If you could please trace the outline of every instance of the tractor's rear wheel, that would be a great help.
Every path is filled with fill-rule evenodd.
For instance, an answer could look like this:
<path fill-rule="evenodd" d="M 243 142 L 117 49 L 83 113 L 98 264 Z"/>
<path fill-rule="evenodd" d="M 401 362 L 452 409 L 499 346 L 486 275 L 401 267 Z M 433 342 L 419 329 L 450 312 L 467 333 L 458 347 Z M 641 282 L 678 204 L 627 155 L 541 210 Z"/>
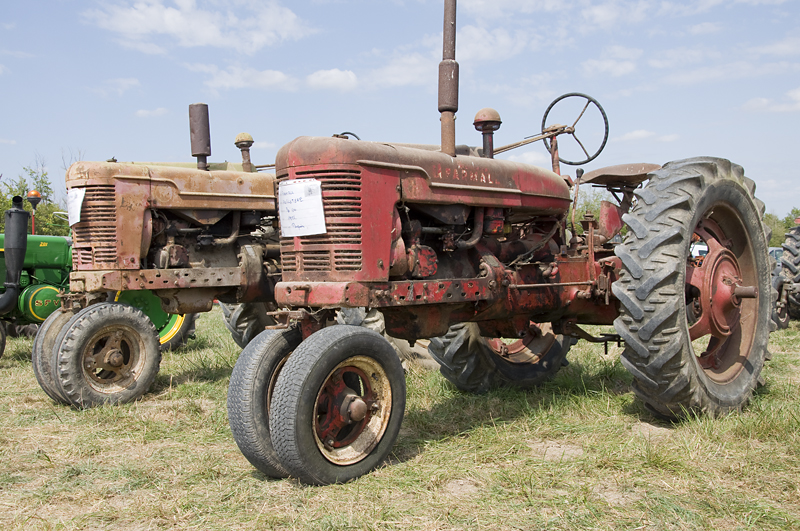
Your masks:
<path fill-rule="evenodd" d="M 765 230 L 762 224 L 763 204 L 752 196 L 756 185 L 744 176 L 742 168 L 723 159 L 698 158 L 673 162 L 650 174 L 649 184 L 637 192 L 638 202 L 631 212 L 623 217 L 630 229 L 625 241 L 614 251 L 624 264 L 620 279 L 612 285 L 612 291 L 621 303 L 621 312 L 614 326 L 627 343 L 621 361 L 634 377 L 633 389 L 653 410 L 665 416 L 680 417 L 691 411 L 718 415 L 739 410 L 747 403 L 757 385 L 767 354 L 767 345 L 771 323 L 772 292 Z M 706 243 L 708 251 L 701 263 L 690 256 L 690 245 L 699 239 Z"/>
<path fill-rule="evenodd" d="M 300 343 L 302 339 L 299 327 L 280 330 L 267 330 L 260 333 L 244 348 L 237 361 L 232 373 L 228 389 L 227 406 L 231 431 L 239 449 L 252 465 L 269 477 L 281 478 L 289 475 L 280 463 L 272 443 L 269 425 L 269 410 L 276 381 L 287 359 Z"/>
<path fill-rule="evenodd" d="M 451 327 L 445 336 L 431 339 L 428 349 L 431 355 L 440 365 L 441 374 L 463 392 L 484 393 L 494 388 L 503 387 L 529 388 L 540 384 L 552 378 L 566 362 L 566 355 L 575 341 L 571 338 L 554 334 L 550 324 L 532 325 L 524 337 L 507 343 L 501 339 L 481 337 L 477 323 L 461 323 Z"/>
<path fill-rule="evenodd" d="M 231 334 L 232 339 L 236 342 L 239 347 L 244 348 L 257 336 L 264 331 L 267 326 L 275 325 L 275 321 L 266 313 L 275 309 L 271 303 L 257 302 L 250 302 L 248 303 L 232 304 L 220 303 L 224 322 Z"/>
<path fill-rule="evenodd" d="M 783 246 L 783 253 L 781 261 L 782 268 L 781 273 L 785 283 L 800 283 L 800 226 L 796 226 L 786 233 L 785 240 Z M 800 319 L 800 293 L 790 293 L 787 299 L 787 318 Z"/>
<path fill-rule="evenodd" d="M 291 475 L 309 484 L 342 483 L 363 475 L 382 463 L 389 453 L 398 435 L 404 414 L 406 390 L 404 372 L 399 359 L 390 345 L 380 334 L 362 327 L 336 325 L 316 332 L 303 341 L 289 357 L 277 380 L 270 410 L 270 428 L 273 444 L 283 466 Z"/>
<path fill-rule="evenodd" d="M 57 354 L 54 349 L 58 335 L 75 314 L 70 312 L 64 312 L 60 310 L 56 310 L 48 316 L 39 328 L 32 345 L 32 364 L 34 375 L 45 394 L 57 403 L 68 405 L 71 403 L 57 384 Z"/>
<path fill-rule="evenodd" d="M 142 310 L 123 304 L 106 302 L 93 305 L 81 310 L 66 324 L 60 344 L 56 345 L 58 383 L 69 401 L 77 407 L 87 408 L 105 404 L 119 404 L 131 402 L 143 396 L 152 384 L 159 370 L 161 355 L 158 334 L 152 322 Z"/>

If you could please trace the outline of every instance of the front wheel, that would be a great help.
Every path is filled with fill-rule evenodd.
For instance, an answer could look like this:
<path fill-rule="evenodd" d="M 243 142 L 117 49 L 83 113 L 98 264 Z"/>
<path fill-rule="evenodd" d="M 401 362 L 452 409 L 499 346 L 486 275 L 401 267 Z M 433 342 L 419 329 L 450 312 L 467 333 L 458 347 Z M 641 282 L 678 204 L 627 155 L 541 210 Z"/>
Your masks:
<path fill-rule="evenodd" d="M 288 359 L 277 380 L 270 410 L 270 428 L 273 444 L 283 466 L 291 475 L 307 483 L 320 485 L 345 482 L 360 476 L 380 465 L 388 455 L 398 435 L 404 414 L 406 391 L 403 367 L 390 344 L 378 333 L 364 328 L 347 325 L 336 325 L 316 332 L 304 340 Z"/>
<path fill-rule="evenodd" d="M 623 219 L 630 229 L 624 242 L 614 250 L 624 266 L 620 278 L 611 288 L 621 304 L 621 313 L 614 323 L 617 331 L 625 341 L 622 363 L 634 377 L 633 390 L 655 411 L 668 417 L 681 417 L 693 411 L 719 415 L 741 409 L 748 401 L 757 385 L 767 354 L 767 344 L 771 325 L 772 295 L 766 236 L 762 224 L 763 204 L 752 196 L 756 185 L 744 176 L 742 168 L 723 159 L 699 158 L 673 162 L 650 174 L 647 186 L 637 192 L 638 203 Z M 703 242 L 707 251 L 704 257 L 692 258 L 691 245 Z"/>
<path fill-rule="evenodd" d="M 295 350 L 302 340 L 300 329 L 296 327 L 282 330 L 267 330 L 262 332 L 249 342 L 240 355 L 233 370 L 228 389 L 227 406 L 230 426 L 235 441 L 240 450 L 250 463 L 267 476 L 276 478 L 289 476 L 281 464 L 273 447 L 269 425 L 269 410 L 277 378 L 290 354 Z"/>
<path fill-rule="evenodd" d="M 87 408 L 105 404 L 118 404 L 132 402 L 145 394 L 153 382 L 159 370 L 161 355 L 157 331 L 151 320 L 139 309 L 123 304 L 106 302 L 90 306 L 77 313 L 66 325 L 60 345 L 56 345 L 58 360 L 58 383 L 71 403 L 77 407 Z"/>
<path fill-rule="evenodd" d="M 440 365 L 440 373 L 461 391 L 472 393 L 484 393 L 499 387 L 529 388 L 543 383 L 553 377 L 566 362 L 567 353 L 575 341 L 569 337 L 554 334 L 549 323 L 538 325 L 532 324 L 523 338 L 507 342 L 499 338 L 486 338 L 481 336 L 479 326 L 475 323 L 460 323 L 451 327 L 445 336 L 432 339 L 428 348 L 431 355 Z"/>

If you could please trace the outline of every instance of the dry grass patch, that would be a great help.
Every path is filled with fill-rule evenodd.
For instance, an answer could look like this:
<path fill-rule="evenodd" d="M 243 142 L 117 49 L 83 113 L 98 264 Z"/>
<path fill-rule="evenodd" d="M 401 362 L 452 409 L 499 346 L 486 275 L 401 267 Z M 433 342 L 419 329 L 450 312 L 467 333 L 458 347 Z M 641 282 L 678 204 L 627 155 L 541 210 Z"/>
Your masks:
<path fill-rule="evenodd" d="M 774 356 L 764 373 L 767 384 L 743 413 L 720 419 L 695 418 L 668 425 L 651 416 L 629 391 L 630 379 L 620 364 L 615 346 L 605 355 L 601 345 L 578 344 L 570 355 L 571 362 L 552 383 L 526 393 L 506 389 L 483 396 L 462 395 L 437 374 L 411 367 L 407 376 L 409 395 L 405 421 L 392 455 L 384 467 L 349 484 L 310 488 L 291 480 L 270 480 L 254 470 L 237 449 L 228 428 L 225 398 L 228 381 L 238 353 L 216 310 L 198 320 L 197 336 L 183 349 L 166 354 L 155 387 L 139 403 L 79 411 L 52 404 L 36 384 L 29 362 L 30 341 L 11 339 L 0 366 L 0 529 L 224 529 L 366 529 L 372 530 L 539 529 L 574 530 L 593 529 L 709 529 L 800 529 L 800 390 L 800 324 L 772 335 L 771 350 Z"/>

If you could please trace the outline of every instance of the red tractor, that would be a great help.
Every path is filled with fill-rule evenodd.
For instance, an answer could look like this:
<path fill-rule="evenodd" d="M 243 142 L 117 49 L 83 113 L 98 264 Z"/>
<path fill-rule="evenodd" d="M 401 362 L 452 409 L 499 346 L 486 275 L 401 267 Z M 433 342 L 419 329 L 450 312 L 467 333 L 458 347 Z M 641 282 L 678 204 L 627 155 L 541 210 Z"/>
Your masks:
<path fill-rule="evenodd" d="M 474 125 L 483 135 L 483 149 L 456 147 L 454 121 L 458 103 L 458 65 L 455 60 L 455 0 L 445 0 L 444 58 L 440 64 L 439 101 L 442 147 L 367 142 L 343 138 L 297 138 L 280 149 L 276 159 L 282 280 L 275 285 L 275 299 L 281 310 L 272 314 L 283 327 L 260 334 L 243 352 L 233 372 L 227 401 L 231 426 L 237 444 L 252 464 L 271 477 L 293 476 L 313 485 L 347 481 L 371 470 L 385 459 L 397 438 L 404 412 L 406 391 L 403 371 L 387 340 L 367 328 L 330 326 L 338 309 L 363 307 L 382 311 L 388 335 L 411 341 L 431 337 L 430 352 L 440 363 L 443 375 L 462 391 L 481 392 L 500 386 L 530 387 L 556 374 L 575 339 L 626 342 L 621 361 L 634 377 L 634 392 L 658 415 L 677 417 L 692 411 L 718 415 L 742 409 L 756 387 L 766 357 L 773 299 L 762 203 L 753 197 L 755 186 L 739 166 L 722 159 L 703 157 L 657 165 L 633 164 L 600 169 L 573 180 L 560 172 L 559 135 L 572 134 L 584 111 L 599 104 L 589 97 L 573 126 L 549 125 L 546 111 L 541 136 L 494 150 L 493 133 L 501 126 L 498 114 L 489 108 L 478 113 Z M 580 220 L 583 231 L 579 236 L 570 213 L 571 191 L 587 185 L 604 187 L 618 202 L 603 202 L 600 212 Z M 553 170 L 493 158 L 494 154 L 543 138 L 552 156 Z M 614 324 L 617 333 L 593 337 L 579 326 Z M 700 240 L 709 249 L 701 263 L 692 260 L 689 247 Z M 612 241 L 626 224 L 628 230 L 622 243 Z"/>

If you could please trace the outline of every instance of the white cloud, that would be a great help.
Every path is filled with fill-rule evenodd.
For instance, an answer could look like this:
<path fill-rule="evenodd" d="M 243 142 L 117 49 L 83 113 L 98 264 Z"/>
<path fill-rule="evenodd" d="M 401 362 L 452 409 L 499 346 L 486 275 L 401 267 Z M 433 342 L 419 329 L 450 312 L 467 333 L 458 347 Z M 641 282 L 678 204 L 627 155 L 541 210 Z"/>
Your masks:
<path fill-rule="evenodd" d="M 717 64 L 702 67 L 691 70 L 680 71 L 671 73 L 662 80 L 666 83 L 687 86 L 697 84 L 723 80 L 738 79 L 750 79 L 774 75 L 784 76 L 791 72 L 800 72 L 800 63 L 781 62 L 775 63 L 760 63 L 756 64 L 745 61 L 738 61 L 733 63 Z"/>
<path fill-rule="evenodd" d="M 252 144 L 251 150 L 268 150 L 276 148 L 277 146 L 275 143 L 263 141 L 257 141 Z"/>
<path fill-rule="evenodd" d="M 528 151 L 512 155 L 508 157 L 508 160 L 521 163 L 542 167 L 551 165 L 551 158 L 542 147 L 542 151 Z"/>
<path fill-rule="evenodd" d="M 471 64 L 481 61 L 496 61 L 500 58 L 507 59 L 516 55 L 526 49 L 530 39 L 529 34 L 519 31 L 511 33 L 502 27 L 491 31 L 473 26 L 465 26 L 458 30 L 457 45 L 457 59 L 462 62 Z"/>
<path fill-rule="evenodd" d="M 436 83 L 438 72 L 438 62 L 427 56 L 417 53 L 396 56 L 390 60 L 387 65 L 371 72 L 369 76 L 369 85 L 379 87 L 414 86 L 431 86 Z"/>
<path fill-rule="evenodd" d="M 318 89 L 333 89 L 343 91 L 349 91 L 355 89 L 358 85 L 358 79 L 355 73 L 348 70 L 344 71 L 337 69 L 319 70 L 307 76 L 306 81 L 311 88 Z"/>
<path fill-rule="evenodd" d="M 2 75 L 9 70 L 4 66 L 5 65 L 0 64 L 0 75 Z"/>
<path fill-rule="evenodd" d="M 205 85 L 215 90 L 220 89 L 232 89 L 245 88 L 295 90 L 297 83 L 295 79 L 279 71 L 269 70 L 259 70 L 251 68 L 245 68 L 238 66 L 231 66 L 222 71 L 214 65 L 195 64 L 186 66 L 189 70 L 209 74 L 210 78 L 205 81 Z"/>
<path fill-rule="evenodd" d="M 743 107 L 745 110 L 756 111 L 776 112 L 783 113 L 800 111 L 800 87 L 789 91 L 786 94 L 788 100 L 781 103 L 775 102 L 766 98 L 754 98 L 745 103 Z"/>
<path fill-rule="evenodd" d="M 567 0 L 461 0 L 458 7 L 475 15 L 477 19 L 499 18 L 512 16 L 516 13 L 524 13 L 551 12 L 569 9 L 575 7 L 574 3 Z"/>
<path fill-rule="evenodd" d="M 699 63 L 709 58 L 718 58 L 719 54 L 712 50 L 703 49 L 675 48 L 676 49 L 664 50 L 656 53 L 653 58 L 649 59 L 646 63 L 651 67 L 659 69 L 677 68 Z"/>
<path fill-rule="evenodd" d="M 787 37 L 786 39 L 762 46 L 754 48 L 755 53 L 768 55 L 787 56 L 800 54 L 800 37 Z"/>
<path fill-rule="evenodd" d="M 636 70 L 637 66 L 635 61 L 643 54 L 642 50 L 633 48 L 628 48 L 620 46 L 610 46 L 603 50 L 602 55 L 604 59 L 593 59 L 585 61 L 581 64 L 584 74 L 588 76 L 607 75 L 614 77 L 619 77 L 630 73 Z"/>
<path fill-rule="evenodd" d="M 643 139 L 650 138 L 656 135 L 654 132 L 645 130 L 636 130 L 624 134 L 618 137 L 610 139 L 613 141 L 626 141 L 639 140 Z"/>
<path fill-rule="evenodd" d="M 689 28 L 689 33 L 695 35 L 704 35 L 716 33 L 721 31 L 721 26 L 719 23 L 706 22 L 694 25 Z"/>
<path fill-rule="evenodd" d="M 101 0 L 99 8 L 87 10 L 82 14 L 85 20 L 118 35 L 120 44 L 129 48 L 152 54 L 165 53 L 165 44 L 153 42 L 161 37 L 182 47 L 207 46 L 232 49 L 245 54 L 252 54 L 264 47 L 286 40 L 296 40 L 314 32 L 289 9 L 279 5 L 277 1 L 237 0 L 224 9 L 218 2 L 207 0 L 139 0 L 132 2 L 112 3 L 106 0 Z"/>
<path fill-rule="evenodd" d="M 15 140 L 11 140 L 0 138 L 0 144 L 16 145 L 16 141 Z"/>
<path fill-rule="evenodd" d="M 591 27 L 599 26 L 607 29 L 616 27 L 622 24 L 640 23 L 646 19 L 653 3 L 646 0 L 634 1 L 609 0 L 585 8 L 581 11 L 581 15 L 585 22 Z"/>
<path fill-rule="evenodd" d="M 642 130 L 635 130 L 609 140 L 612 142 L 626 142 L 643 140 L 648 139 L 660 142 L 674 142 L 680 138 L 679 134 L 660 135 L 651 131 L 640 129 Z"/>
<path fill-rule="evenodd" d="M 132 88 L 140 86 L 140 82 L 135 78 L 117 78 L 104 81 L 100 86 L 94 88 L 93 90 L 104 97 L 108 97 L 115 94 L 118 96 L 122 96 L 126 92 Z"/>
<path fill-rule="evenodd" d="M 146 118 L 162 116 L 168 113 L 168 109 L 162 107 L 152 110 L 136 110 L 136 116 L 140 118 Z"/>

